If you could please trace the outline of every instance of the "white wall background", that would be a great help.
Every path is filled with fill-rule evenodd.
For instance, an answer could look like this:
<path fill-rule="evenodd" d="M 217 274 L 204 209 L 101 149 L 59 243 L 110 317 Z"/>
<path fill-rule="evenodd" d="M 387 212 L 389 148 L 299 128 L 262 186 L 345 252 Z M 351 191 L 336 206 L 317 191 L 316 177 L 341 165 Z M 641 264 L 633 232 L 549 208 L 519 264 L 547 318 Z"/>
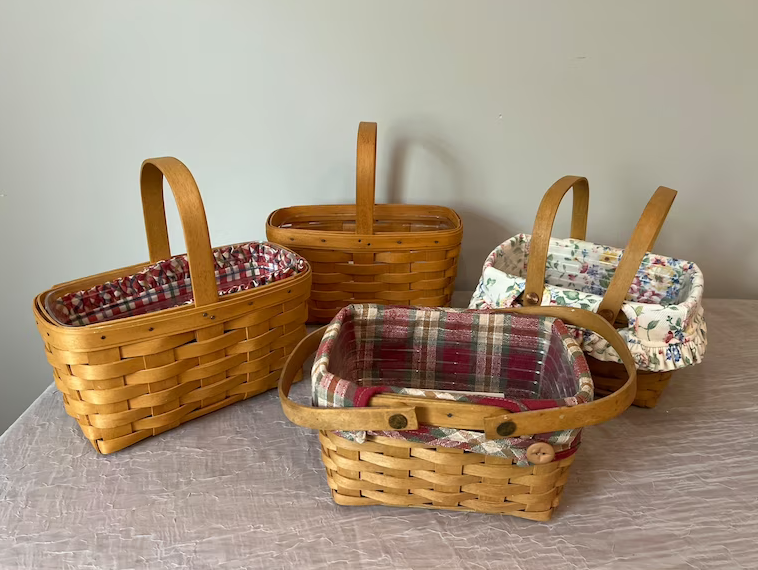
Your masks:
<path fill-rule="evenodd" d="M 758 1 L 718 1 L 555 2 L 457 1 L 132 1 L 128 2 L 4 0 L 0 3 L 0 293 L 0 431 L 4 430 L 52 380 L 29 308 L 33 295 L 59 282 L 146 260 L 138 187 L 138 167 L 146 156 L 177 155 L 192 169 L 203 193 L 215 245 L 264 238 L 264 217 L 276 208 L 294 204 L 351 202 L 353 196 L 355 135 L 359 120 L 379 121 L 378 199 L 450 205 L 461 213 L 466 229 L 458 289 L 473 289 L 484 257 L 497 244 L 518 231 L 529 231 L 543 191 L 562 174 L 587 175 L 592 189 L 589 235 L 595 241 L 623 246 L 649 196 L 660 183 L 681 190 L 655 251 L 696 261 L 705 272 L 708 296 L 758 298 L 756 169 L 758 118 Z M 170 222 L 177 251 L 182 248 L 175 212 Z M 555 234 L 568 231 L 565 215 Z"/>

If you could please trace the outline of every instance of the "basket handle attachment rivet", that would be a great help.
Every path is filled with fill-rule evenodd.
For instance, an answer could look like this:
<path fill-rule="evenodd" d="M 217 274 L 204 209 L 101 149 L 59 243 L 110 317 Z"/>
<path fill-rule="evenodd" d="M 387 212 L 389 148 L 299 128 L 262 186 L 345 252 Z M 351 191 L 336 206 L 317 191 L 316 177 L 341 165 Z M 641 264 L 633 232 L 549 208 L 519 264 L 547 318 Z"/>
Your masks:
<path fill-rule="evenodd" d="M 516 424 L 512 421 L 505 421 L 498 425 L 497 430 L 497 434 L 502 437 L 506 437 L 512 434 L 516 429 Z"/>
<path fill-rule="evenodd" d="M 540 302 L 539 296 L 535 293 L 531 292 L 526 294 L 525 299 L 528 305 L 536 305 Z"/>
<path fill-rule="evenodd" d="M 599 309 L 598 314 L 611 324 L 613 324 L 613 320 L 615 320 L 615 316 L 613 311 L 609 309 Z"/>
<path fill-rule="evenodd" d="M 388 422 L 391 428 L 398 430 L 403 429 L 408 425 L 407 418 L 401 414 L 396 414 L 389 417 Z"/>

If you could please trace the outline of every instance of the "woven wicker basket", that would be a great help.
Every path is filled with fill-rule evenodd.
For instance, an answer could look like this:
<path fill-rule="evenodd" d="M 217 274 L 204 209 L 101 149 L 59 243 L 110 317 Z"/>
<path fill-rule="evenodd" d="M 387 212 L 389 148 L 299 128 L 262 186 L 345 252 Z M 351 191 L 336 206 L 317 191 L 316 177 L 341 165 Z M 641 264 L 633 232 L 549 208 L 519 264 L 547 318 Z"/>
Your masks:
<path fill-rule="evenodd" d="M 462 224 L 459 216 L 451 209 L 437 206 L 387 204 L 375 205 L 376 123 L 361 123 L 358 132 L 356 205 L 331 205 L 291 207 L 272 212 L 267 223 L 267 236 L 270 241 L 284 245 L 306 258 L 312 264 L 313 284 L 309 307 L 309 319 L 313 322 L 328 323 L 343 306 L 353 303 L 368 303 L 435 306 L 448 306 L 453 292 L 462 235 Z"/>
<path fill-rule="evenodd" d="M 50 310 L 46 300 L 89 289 L 144 270 L 145 263 L 69 282 L 36 296 L 33 306 L 35 319 L 44 343 L 47 359 L 53 367 L 56 385 L 62 393 L 65 407 L 98 452 L 111 453 L 193 419 L 274 387 L 287 356 L 304 335 L 311 276 L 307 263 L 300 259 L 302 270 L 279 281 L 219 297 L 212 252 L 202 201 L 193 177 L 182 163 L 173 158 L 148 159 L 143 163 L 141 176 L 142 198 L 151 263 L 170 258 L 162 185 L 164 176 L 170 185 L 181 217 L 187 247 L 194 303 L 83 326 L 63 326 Z"/>
<path fill-rule="evenodd" d="M 631 354 L 619 334 L 601 317 L 584 310 L 550 307 L 527 307 L 504 312 L 556 317 L 568 324 L 593 330 L 608 340 L 621 355 L 628 375 L 626 383 L 608 397 L 570 407 L 557 407 L 512 413 L 493 406 L 393 394 L 375 394 L 366 407 L 338 408 L 317 408 L 300 405 L 287 398 L 291 384 L 310 355 L 315 352 L 327 327 L 312 333 L 296 347 L 283 369 L 279 389 L 281 403 L 286 416 L 296 424 L 318 430 L 327 479 L 335 502 L 342 505 L 390 505 L 507 514 L 542 521 L 548 520 L 558 504 L 574 455 L 563 457 L 543 441 L 526 450 L 529 466 L 516 465 L 510 458 L 368 434 L 364 443 L 354 442 L 336 432 L 354 431 L 399 432 L 418 429 L 419 425 L 480 431 L 490 440 L 555 432 L 597 424 L 617 416 L 631 404 L 636 390 L 636 372 Z"/>
<path fill-rule="evenodd" d="M 684 358 L 674 364 L 665 351 L 671 346 L 704 345 L 698 349 L 704 351 L 705 329 L 700 302 L 702 294 L 702 274 L 693 263 L 650 254 L 677 192 L 660 186 L 648 203 L 624 250 L 585 241 L 590 188 L 585 178 L 569 176 L 560 179 L 547 191 L 539 207 L 532 234 L 516 236 L 495 249 L 486 260 L 483 275 L 470 304 L 470 308 L 498 308 L 506 306 L 556 304 L 592 309 L 617 328 L 621 329 L 638 364 L 636 406 L 653 408 L 672 375 L 672 370 L 661 368 L 688 365 Z M 624 369 L 604 343 L 590 337 L 584 343 L 597 395 L 607 395 L 620 387 L 626 377 Z M 651 337 L 642 322 L 668 327 L 664 310 L 691 323 L 692 339 L 685 338 L 682 345 L 672 331 L 669 344 L 651 342 L 642 347 Z M 562 199 L 572 187 L 574 191 L 570 240 L 559 240 L 551 237 L 554 220 Z M 657 281 L 677 290 L 677 296 L 687 292 L 683 300 L 668 301 L 665 306 L 647 298 L 656 286 L 643 284 Z M 655 360 L 650 360 L 645 350 L 654 352 Z M 592 271 L 599 273 L 596 277 L 586 278 Z M 546 280 L 546 266 L 552 277 Z M 696 354 L 696 363 L 703 354 Z"/>

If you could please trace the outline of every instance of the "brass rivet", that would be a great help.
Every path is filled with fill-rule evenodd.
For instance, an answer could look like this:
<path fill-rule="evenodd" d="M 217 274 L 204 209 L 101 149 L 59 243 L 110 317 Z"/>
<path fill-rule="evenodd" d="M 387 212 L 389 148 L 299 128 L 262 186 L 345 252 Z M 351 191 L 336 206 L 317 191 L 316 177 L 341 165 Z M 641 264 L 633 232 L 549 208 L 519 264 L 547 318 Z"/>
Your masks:
<path fill-rule="evenodd" d="M 106 339 L 106 336 L 102 335 L 104 336 L 101 336 L 101 339 Z"/>
<path fill-rule="evenodd" d="M 150 331 L 154 331 L 154 327 L 150 327 L 149 330 Z"/>
<path fill-rule="evenodd" d="M 516 424 L 511 421 L 506 421 L 498 425 L 496 432 L 502 437 L 506 437 L 512 434 L 516 429 Z"/>
<path fill-rule="evenodd" d="M 533 305 L 537 305 L 539 302 L 539 296 L 535 293 L 533 292 L 529 292 L 525 297 L 527 304 Z"/>
<path fill-rule="evenodd" d="M 407 418 L 401 414 L 395 414 L 389 418 L 388 422 L 390 426 L 394 429 L 401 429 L 405 428 L 408 424 Z"/>
<path fill-rule="evenodd" d="M 212 320 L 216 318 L 215 315 L 211 315 L 210 318 Z"/>
<path fill-rule="evenodd" d="M 603 309 L 598 312 L 598 314 L 608 322 L 612 322 L 613 317 L 613 313 L 611 310 L 607 309 Z"/>
<path fill-rule="evenodd" d="M 208 313 L 203 313 L 202 315 L 203 317 L 207 317 L 208 315 Z"/>

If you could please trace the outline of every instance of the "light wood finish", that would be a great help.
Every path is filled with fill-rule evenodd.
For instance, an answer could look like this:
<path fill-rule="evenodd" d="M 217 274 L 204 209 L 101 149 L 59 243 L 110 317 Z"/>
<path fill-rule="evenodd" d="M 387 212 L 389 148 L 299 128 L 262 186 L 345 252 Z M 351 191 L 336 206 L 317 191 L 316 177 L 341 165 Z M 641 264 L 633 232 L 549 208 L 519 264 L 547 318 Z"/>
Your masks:
<path fill-rule="evenodd" d="M 571 227 L 571 238 L 585 241 L 589 199 L 589 186 L 585 177 L 565 176 L 552 185 L 545 194 L 538 210 L 531 238 L 527 276 L 523 299 L 524 305 L 539 305 L 542 301 L 548 250 L 554 222 L 560 203 L 569 189 L 574 188 L 574 198 Z M 645 254 L 651 251 L 677 194 L 676 190 L 661 185 L 648 202 L 635 228 L 598 309 L 598 314 L 617 327 L 629 326 L 620 311 Z M 654 372 L 638 371 L 638 393 L 632 405 L 653 408 L 670 379 L 673 372 Z M 592 371 L 595 390 L 598 395 L 608 394 L 620 386 L 620 379 L 625 378 L 624 367 L 621 363 L 601 362 L 588 356 L 588 362 Z"/>
<path fill-rule="evenodd" d="M 547 262 L 548 248 L 556 214 L 564 196 L 570 189 L 574 188 L 574 196 L 571 225 L 571 238 L 583 240 L 586 238 L 586 231 L 589 202 L 589 186 L 586 178 L 574 176 L 564 176 L 553 184 L 545 194 L 541 202 L 536 216 L 531 239 L 524 296 L 524 303 L 528 305 L 540 305 L 544 288 L 545 268 Z"/>
<path fill-rule="evenodd" d="M 635 407 L 652 408 L 656 406 L 660 397 L 672 377 L 673 371 L 653 372 L 637 371 L 637 389 L 633 403 Z M 608 395 L 622 386 L 626 377 L 623 365 L 615 362 L 600 361 L 588 356 L 587 361 L 592 375 L 596 394 L 600 396 Z"/>
<path fill-rule="evenodd" d="M 578 309 L 559 307 L 528 307 L 502 310 L 508 312 L 558 317 L 567 323 L 596 331 L 608 340 L 624 359 L 626 376 L 624 384 L 605 398 L 577 406 L 505 414 L 502 408 L 467 403 L 381 393 L 373 397 L 366 408 L 315 408 L 294 403 L 288 396 L 293 379 L 302 372 L 302 366 L 317 349 L 326 327 L 313 332 L 296 347 L 282 371 L 279 387 L 280 401 L 285 415 L 296 424 L 319 430 L 323 461 L 334 500 L 340 505 L 373 505 L 380 504 L 507 514 L 543 521 L 549 519 L 560 498 L 573 456 L 554 460 L 553 449 L 531 449 L 539 465 L 515 466 L 511 460 L 466 451 L 432 447 L 403 440 L 372 436 L 363 444 L 354 443 L 340 436 L 332 430 L 401 431 L 417 428 L 419 424 L 484 431 L 488 439 L 499 439 L 498 426 L 507 421 L 516 425 L 511 437 L 582 427 L 603 422 L 623 412 L 631 403 L 636 391 L 636 372 L 633 361 L 625 342 L 611 325 L 594 313 Z M 401 414 L 409 424 L 402 430 L 394 430 L 389 419 Z"/>
<path fill-rule="evenodd" d="M 612 323 L 616 320 L 645 255 L 652 250 L 670 209 L 677 194 L 675 190 L 660 185 L 646 206 L 635 228 L 612 278 L 608 288 L 598 309 L 598 313 Z"/>
<path fill-rule="evenodd" d="M 449 448 L 434 448 L 406 441 L 376 436 L 367 436 L 367 441 L 362 444 L 352 442 L 332 432 L 320 431 L 321 454 L 334 501 L 339 505 L 352 506 L 385 505 L 400 507 L 412 507 L 511 515 L 538 521 L 548 521 L 559 503 L 574 455 L 544 464 L 524 466 L 516 466 L 512 460 Z"/>
<path fill-rule="evenodd" d="M 238 401 L 275 387 L 286 357 L 306 333 L 307 303 L 311 281 L 310 269 L 291 278 L 219 298 L 216 287 L 214 263 L 202 201 L 193 177 L 183 164 L 175 158 L 146 159 L 142 167 L 141 188 L 151 262 L 170 257 L 162 187 L 164 176 L 174 195 L 182 221 L 196 303 L 84 327 L 62 326 L 49 315 L 44 304 L 48 295 L 58 297 L 141 271 L 148 263 L 132 266 L 62 284 L 35 297 L 33 307 L 35 320 L 67 412 L 77 420 L 84 434 L 100 453 L 110 453 Z"/>
<path fill-rule="evenodd" d="M 358 135 L 356 182 L 356 205 L 297 206 L 278 210 L 270 215 L 267 222 L 267 236 L 270 241 L 284 245 L 306 258 L 312 265 L 313 283 L 309 315 L 311 322 L 328 323 L 342 307 L 352 303 L 372 303 L 405 305 L 448 306 L 453 292 L 462 235 L 461 219 L 453 210 L 444 207 L 391 204 L 375 204 L 376 123 L 360 123 Z"/>

